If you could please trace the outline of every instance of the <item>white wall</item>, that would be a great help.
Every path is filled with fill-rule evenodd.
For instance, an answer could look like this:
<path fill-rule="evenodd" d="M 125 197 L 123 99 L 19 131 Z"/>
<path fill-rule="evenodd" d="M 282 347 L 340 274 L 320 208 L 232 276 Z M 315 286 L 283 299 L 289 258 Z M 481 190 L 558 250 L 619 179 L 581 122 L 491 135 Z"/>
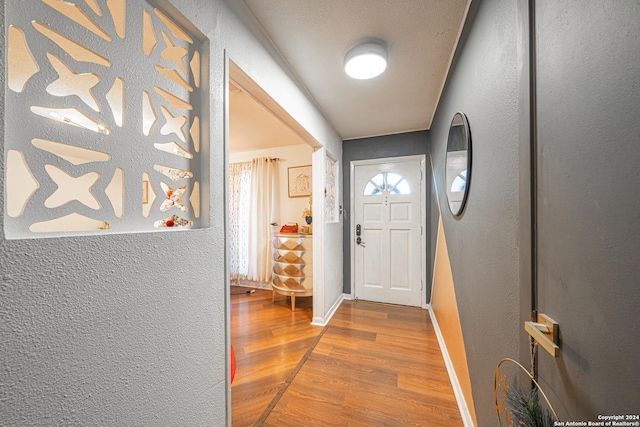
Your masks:
<path fill-rule="evenodd" d="M 210 228 L 180 232 L 107 235 L 8 241 L 4 235 L 4 219 L 0 215 L 0 341 L 2 345 L 2 369 L 0 373 L 0 414 L 5 425 L 151 425 L 178 426 L 188 425 L 219 426 L 231 423 L 228 377 L 228 282 L 225 259 L 225 213 L 224 208 L 227 152 L 225 146 L 225 52 L 322 145 L 328 146 L 336 159 L 341 157 L 341 141 L 326 120 L 263 45 L 228 8 L 222 0 L 175 0 L 176 9 L 164 0 L 156 0 L 157 5 L 182 14 L 209 39 L 209 73 L 203 77 L 211 92 L 209 110 L 202 114 L 210 129 L 210 184 L 201 188 L 210 195 L 209 218 Z M 3 2 L 0 8 L 0 45 L 6 46 L 5 11 L 18 2 Z M 0 135 L 4 135 L 5 74 L 0 72 Z M 4 176 L 4 143 L 0 149 L 0 173 Z M 130 102 L 137 102 L 140 91 L 129 90 Z M 4 210 L 4 186 L 0 186 L 0 209 Z M 0 55 L 0 69 L 6 70 L 5 55 Z M 125 68 L 136 69 L 135 57 Z M 84 33 L 69 27 L 80 40 Z M 340 260 L 341 252 L 333 253 Z"/>
<path fill-rule="evenodd" d="M 295 80 L 280 64 L 285 61 L 274 59 L 268 52 L 274 52 L 262 35 L 262 31 L 252 20 L 251 15 L 242 1 L 227 0 L 226 2 L 244 24 L 244 28 L 267 47 L 261 52 L 245 49 L 245 38 L 233 33 L 223 41 L 231 60 L 261 88 L 319 143 L 323 148 L 313 153 L 319 162 L 314 162 L 313 176 L 324 176 L 324 157 L 328 151 L 333 159 L 342 160 L 342 141 L 323 115 L 296 85 Z M 323 200 L 316 197 L 314 201 L 314 234 L 322 238 L 314 238 L 314 260 L 319 261 L 314 264 L 314 307 L 314 322 L 323 323 L 328 310 L 342 294 L 342 216 L 339 223 L 328 224 L 325 232 Z M 323 193 L 324 181 L 315 179 L 314 184 L 314 193 Z M 324 271 L 317 271 L 320 265 Z M 229 26 L 229 21 L 222 23 Z M 339 203 L 342 204 L 342 195 Z"/>
<path fill-rule="evenodd" d="M 309 197 L 300 197 L 292 198 L 288 197 L 288 168 L 298 166 L 311 165 L 313 148 L 305 144 L 297 145 L 280 147 L 235 153 L 231 153 L 229 157 L 229 163 L 250 161 L 255 158 L 264 157 L 278 158 L 282 160 L 277 162 L 278 195 L 276 197 L 277 208 L 276 206 L 274 221 L 278 223 L 277 230 L 284 224 L 290 222 L 294 222 L 300 225 L 306 225 L 305 219 L 301 217 L 303 209 L 309 207 Z"/>

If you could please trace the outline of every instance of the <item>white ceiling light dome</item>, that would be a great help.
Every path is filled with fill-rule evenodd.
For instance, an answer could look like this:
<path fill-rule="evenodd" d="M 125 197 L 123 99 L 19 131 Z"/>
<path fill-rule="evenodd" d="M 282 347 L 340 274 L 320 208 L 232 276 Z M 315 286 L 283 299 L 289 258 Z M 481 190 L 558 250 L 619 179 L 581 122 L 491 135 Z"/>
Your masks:
<path fill-rule="evenodd" d="M 376 40 L 363 43 L 356 46 L 347 52 L 344 62 L 344 67 L 346 74 L 355 79 L 371 79 L 383 73 L 387 67 L 388 57 L 386 46 L 384 42 Z"/>

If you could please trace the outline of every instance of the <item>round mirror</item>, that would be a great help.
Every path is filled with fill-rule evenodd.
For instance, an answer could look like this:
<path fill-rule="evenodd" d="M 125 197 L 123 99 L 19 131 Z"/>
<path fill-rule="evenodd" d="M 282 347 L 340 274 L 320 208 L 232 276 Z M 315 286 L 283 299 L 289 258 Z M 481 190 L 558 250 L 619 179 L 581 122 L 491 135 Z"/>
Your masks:
<path fill-rule="evenodd" d="M 471 174 L 471 139 L 469 125 L 466 117 L 463 113 L 459 112 L 454 115 L 449 131 L 446 156 L 445 183 L 449 208 L 454 216 L 459 216 L 462 212 L 464 208 L 468 193 Z"/>

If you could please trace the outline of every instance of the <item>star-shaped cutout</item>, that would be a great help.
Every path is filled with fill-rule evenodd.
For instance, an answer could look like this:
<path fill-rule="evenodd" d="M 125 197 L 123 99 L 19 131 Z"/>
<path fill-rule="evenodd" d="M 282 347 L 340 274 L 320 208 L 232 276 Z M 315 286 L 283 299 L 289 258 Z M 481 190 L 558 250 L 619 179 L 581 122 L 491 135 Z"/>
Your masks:
<path fill-rule="evenodd" d="M 168 110 L 163 106 L 161 106 L 161 110 L 165 118 L 166 122 L 161 129 L 160 132 L 163 135 L 168 135 L 174 133 L 182 142 L 186 142 L 186 136 L 182 128 L 187 121 L 187 117 L 181 116 L 174 117 L 169 110 Z"/>
<path fill-rule="evenodd" d="M 68 174 L 64 170 L 52 165 L 45 165 L 46 170 L 58 187 L 54 193 L 46 199 L 44 203 L 47 208 L 55 208 L 63 205 L 71 201 L 76 200 L 88 207 L 98 211 L 101 207 L 100 203 L 92 193 L 91 189 L 101 176 L 98 172 L 91 172 L 76 178 Z"/>
<path fill-rule="evenodd" d="M 95 111 L 99 112 L 100 108 L 91 90 L 101 81 L 98 75 L 90 73 L 74 73 L 72 69 L 58 57 L 51 53 L 46 53 L 53 67 L 58 74 L 59 78 L 47 86 L 46 91 L 52 95 L 62 97 L 76 95 L 84 102 Z"/>
<path fill-rule="evenodd" d="M 163 182 L 161 182 L 161 186 L 167 198 L 163 202 L 160 207 L 160 210 L 164 212 L 168 210 L 173 206 L 174 206 L 184 212 L 188 212 L 188 209 L 182 201 L 182 199 L 186 191 L 186 184 L 180 187 L 174 191 L 170 186 Z"/>
<path fill-rule="evenodd" d="M 188 51 L 186 48 L 182 47 L 175 46 L 175 45 L 169 35 L 164 31 L 162 31 L 162 35 L 166 45 L 166 48 L 162 51 L 161 56 L 164 60 L 174 61 L 180 68 L 184 73 L 187 73 L 187 69 L 183 59 L 187 56 Z"/>

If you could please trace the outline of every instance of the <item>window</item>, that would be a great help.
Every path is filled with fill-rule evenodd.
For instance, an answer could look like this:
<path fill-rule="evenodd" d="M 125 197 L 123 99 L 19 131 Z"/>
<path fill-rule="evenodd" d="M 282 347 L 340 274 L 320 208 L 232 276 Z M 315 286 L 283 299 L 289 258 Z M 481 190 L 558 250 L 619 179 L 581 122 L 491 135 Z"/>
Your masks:
<path fill-rule="evenodd" d="M 391 172 L 382 172 L 371 178 L 364 188 L 364 196 L 377 195 L 384 193 L 384 192 L 392 194 L 411 194 L 410 186 L 406 180 L 401 175 Z"/>
<path fill-rule="evenodd" d="M 326 222 L 330 223 L 339 222 L 339 212 L 336 208 L 339 199 L 338 188 L 338 163 L 329 157 L 326 157 L 325 180 L 325 208 Z"/>
<path fill-rule="evenodd" d="M 247 277 L 249 265 L 249 235 L 251 187 L 252 162 L 243 162 L 229 164 L 229 221 L 228 225 L 229 229 L 229 267 L 232 278 L 239 278 L 244 279 Z"/>
<path fill-rule="evenodd" d="M 453 193 L 458 192 L 465 192 L 466 182 L 467 170 L 463 170 L 465 171 L 460 172 L 454 179 L 452 183 L 450 191 Z"/>

